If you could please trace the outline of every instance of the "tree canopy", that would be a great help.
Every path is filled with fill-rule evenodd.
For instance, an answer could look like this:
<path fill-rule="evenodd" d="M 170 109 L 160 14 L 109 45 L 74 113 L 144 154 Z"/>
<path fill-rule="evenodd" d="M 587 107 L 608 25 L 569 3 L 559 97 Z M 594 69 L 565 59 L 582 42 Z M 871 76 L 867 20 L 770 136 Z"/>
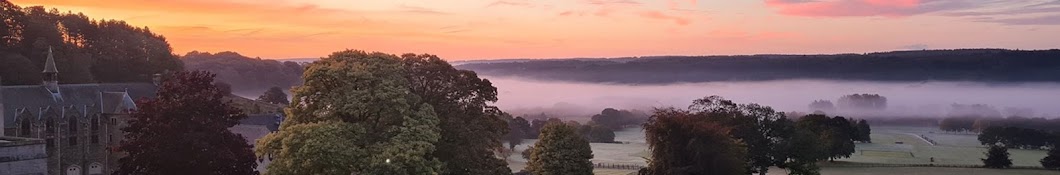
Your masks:
<path fill-rule="evenodd" d="M 149 82 L 154 74 L 183 70 L 183 63 L 171 54 L 172 50 L 163 36 L 154 33 L 145 27 L 136 27 L 119 20 L 94 20 L 83 14 L 62 13 L 55 9 L 49 10 L 42 6 L 20 7 L 8 1 L 0 1 L 0 75 L 5 85 L 28 85 L 41 83 L 40 75 L 49 49 L 53 50 L 56 65 L 59 71 L 59 83 L 131 82 Z"/>
<path fill-rule="evenodd" d="M 281 104 L 285 105 L 289 104 L 288 97 L 286 93 L 284 93 L 284 90 L 278 87 L 272 87 L 267 90 L 260 96 L 259 96 L 257 100 L 263 101 L 268 103 L 277 104 Z"/>
<path fill-rule="evenodd" d="M 256 160 L 250 146 L 243 137 L 228 130 L 228 128 L 236 125 L 240 119 L 246 118 L 246 115 L 222 101 L 223 93 L 212 83 L 214 75 L 204 72 L 179 72 L 166 80 L 159 89 L 157 98 L 152 100 L 142 100 L 136 103 L 139 109 L 134 112 L 128 127 L 124 128 L 126 140 L 122 141 L 117 149 L 129 155 L 118 160 L 120 164 L 115 174 L 189 174 L 222 175 L 255 174 Z"/>
<path fill-rule="evenodd" d="M 589 175 L 593 174 L 593 166 L 591 161 L 593 154 L 588 141 L 578 134 L 575 128 L 560 122 L 550 122 L 542 128 L 541 133 L 540 140 L 535 144 L 530 156 L 526 169 L 533 174 L 538 175 Z"/>
<path fill-rule="evenodd" d="M 512 171 L 507 167 L 507 163 L 496 155 L 495 151 L 503 147 L 502 141 L 508 132 L 509 127 L 504 120 L 506 114 L 495 107 L 487 104 L 497 101 L 497 88 L 488 80 L 479 78 L 475 72 L 466 70 L 457 70 L 447 62 L 434 55 L 424 54 L 404 54 L 399 57 L 405 71 L 404 76 L 408 81 L 410 92 L 420 97 L 424 103 L 431 105 L 440 120 L 439 126 L 441 138 L 437 144 L 437 148 L 431 155 L 445 163 L 445 169 L 444 174 L 456 174 L 460 175 L 471 174 L 508 174 Z"/>
<path fill-rule="evenodd" d="M 999 169 L 1008 168 L 1012 166 L 1012 160 L 1008 157 L 1010 157 L 1010 153 L 1008 153 L 1008 149 L 1003 146 L 997 145 L 991 145 L 986 153 L 987 159 L 980 159 L 984 162 L 984 167 L 991 168 L 995 168 Z"/>
<path fill-rule="evenodd" d="M 431 106 L 423 102 L 420 97 L 410 91 L 408 80 L 400 59 L 393 55 L 350 50 L 335 53 L 309 65 L 305 71 L 303 85 L 293 89 L 294 99 L 286 110 L 287 117 L 277 132 L 271 133 L 258 140 L 257 155 L 261 157 L 272 157 L 273 161 L 267 168 L 267 174 L 434 174 L 442 172 L 442 162 L 431 156 L 440 138 L 439 120 Z"/>
<path fill-rule="evenodd" d="M 1057 144 L 1052 147 L 1047 154 L 1047 157 L 1044 158 L 1040 161 L 1043 166 L 1044 167 L 1048 169 L 1059 170 L 1060 170 L 1060 144 Z"/>
<path fill-rule="evenodd" d="M 651 154 L 647 174 L 658 175 L 710 174 L 721 175 L 737 175 L 746 173 L 747 150 L 743 144 L 729 136 L 731 129 L 719 123 L 686 111 L 669 108 L 664 109 L 657 109 L 644 126 L 645 133 Z"/>

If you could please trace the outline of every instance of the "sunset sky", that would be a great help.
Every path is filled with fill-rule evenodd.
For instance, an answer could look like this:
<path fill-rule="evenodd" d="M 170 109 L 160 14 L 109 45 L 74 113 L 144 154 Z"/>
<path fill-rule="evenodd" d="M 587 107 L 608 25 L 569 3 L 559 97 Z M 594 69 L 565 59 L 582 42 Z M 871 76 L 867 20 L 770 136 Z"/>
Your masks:
<path fill-rule="evenodd" d="M 1060 48 L 1060 0 L 10 0 L 21 6 L 41 5 L 63 11 L 81 12 L 93 18 L 124 20 L 136 26 L 145 26 L 165 36 L 178 55 L 194 50 L 211 52 L 234 51 L 250 56 L 273 59 L 321 57 L 338 50 L 355 49 L 393 53 L 432 53 L 451 60 L 512 58 L 614 57 L 662 55 L 714 55 L 776 53 L 856 53 L 916 49 L 979 48 L 1038 49 Z"/>

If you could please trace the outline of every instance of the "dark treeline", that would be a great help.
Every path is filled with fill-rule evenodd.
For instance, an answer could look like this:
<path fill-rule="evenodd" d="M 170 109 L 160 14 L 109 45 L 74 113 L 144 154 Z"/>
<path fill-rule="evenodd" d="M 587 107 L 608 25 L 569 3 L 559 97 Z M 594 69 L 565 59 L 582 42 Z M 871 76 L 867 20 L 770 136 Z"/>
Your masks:
<path fill-rule="evenodd" d="M 887 107 L 887 98 L 878 94 L 851 94 L 839 97 L 836 105 L 829 100 L 815 100 L 808 105 L 810 111 L 817 113 L 848 115 L 869 116 L 878 116 L 880 111 L 884 111 Z"/>
<path fill-rule="evenodd" d="M 1008 148 L 1031 149 L 1042 149 L 1046 147 L 1052 146 L 1060 143 L 1057 139 L 1060 139 L 1060 135 L 1042 130 L 1008 126 L 1006 127 L 998 127 L 996 126 L 985 129 L 979 134 L 978 139 L 983 145 L 1002 145 Z"/>
<path fill-rule="evenodd" d="M 145 82 L 151 80 L 153 74 L 181 70 L 183 65 L 172 52 L 171 48 L 163 36 L 153 33 L 147 28 L 134 27 L 122 21 L 92 19 L 80 13 L 65 13 L 39 6 L 22 8 L 7 1 L 0 1 L 0 75 L 4 85 L 23 85 L 40 84 L 42 70 L 50 48 L 53 52 L 61 83 L 130 82 Z"/>
<path fill-rule="evenodd" d="M 512 118 L 508 117 L 509 132 L 505 140 L 509 142 L 509 149 L 513 148 L 517 145 L 522 144 L 522 139 L 538 139 L 542 128 L 550 123 L 564 123 L 575 128 L 578 134 L 582 136 L 591 143 L 616 143 L 615 138 L 615 132 L 630 126 L 638 126 L 644 123 L 647 119 L 648 115 L 640 111 L 632 110 L 621 110 L 610 108 L 606 108 L 599 113 L 592 116 L 590 121 L 584 124 L 574 121 L 562 121 L 561 119 L 550 117 L 544 114 L 534 115 L 526 115 Z"/>
<path fill-rule="evenodd" d="M 515 76 L 547 80 L 649 84 L 685 82 L 804 79 L 865 80 L 888 81 L 925 81 L 930 80 L 1008 82 L 1060 82 L 1060 50 L 1025 51 L 994 49 L 963 49 L 958 50 L 903 51 L 863 54 L 811 55 L 760 55 L 738 56 L 683 56 L 643 57 L 636 59 L 581 59 L 535 60 L 515 62 L 470 63 L 458 66 L 459 68 L 473 70 L 483 75 L 498 76 Z"/>
<path fill-rule="evenodd" d="M 819 161 L 847 157 L 855 153 L 855 142 L 870 142 L 870 129 L 866 120 L 852 120 L 838 116 L 832 117 L 820 114 L 813 114 L 800 117 L 794 120 L 788 118 L 788 114 L 775 111 L 771 107 L 754 104 L 740 104 L 715 96 L 711 96 L 697 100 L 687 109 L 665 108 L 656 110 L 644 126 L 646 137 L 651 153 L 648 167 L 639 174 L 746 174 L 753 173 L 766 174 L 769 167 L 777 167 L 787 169 L 793 174 L 818 174 L 819 169 L 815 164 Z"/>
<path fill-rule="evenodd" d="M 1039 130 L 1051 132 L 1060 132 L 1060 119 L 1033 118 L 1017 117 L 1010 117 L 1006 118 L 994 117 L 968 116 L 957 116 L 945 118 L 939 121 L 939 129 L 944 131 L 957 132 L 981 132 L 991 127 L 1014 127 Z"/>
<path fill-rule="evenodd" d="M 247 57 L 234 52 L 221 52 L 213 54 L 206 52 L 202 52 L 192 51 L 182 57 L 187 70 L 206 71 L 217 74 L 217 81 L 224 82 L 231 84 L 234 91 L 238 94 L 242 92 L 245 95 L 256 95 L 261 94 L 271 87 L 277 87 L 281 89 L 288 89 L 294 86 L 300 85 L 302 73 L 305 67 L 295 62 L 282 62 L 281 61 Z"/>

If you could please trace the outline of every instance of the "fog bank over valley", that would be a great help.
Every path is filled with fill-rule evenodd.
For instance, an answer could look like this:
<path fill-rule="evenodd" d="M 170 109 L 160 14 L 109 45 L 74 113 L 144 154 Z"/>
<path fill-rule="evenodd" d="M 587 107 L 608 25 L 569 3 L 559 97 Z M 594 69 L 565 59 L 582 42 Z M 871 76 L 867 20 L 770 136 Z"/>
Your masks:
<path fill-rule="evenodd" d="M 1056 101 L 1060 96 L 1060 83 L 1011 83 L 1007 84 L 971 82 L 938 82 L 934 81 L 914 82 L 839 81 L 831 80 L 787 80 L 690 83 L 639 85 L 547 81 L 510 77 L 485 76 L 498 88 L 499 100 L 496 105 L 513 115 L 536 114 L 544 113 L 550 116 L 587 118 L 605 108 L 634 109 L 648 111 L 656 107 L 670 107 L 685 108 L 695 99 L 716 94 L 739 103 L 756 103 L 774 107 L 777 111 L 812 112 L 808 105 L 815 100 L 828 100 L 835 103 L 842 96 L 852 94 L 878 94 L 886 98 L 886 108 L 881 111 L 849 111 L 837 106 L 839 115 L 847 114 L 853 117 L 863 117 L 866 113 L 877 116 L 904 117 L 941 117 L 961 113 L 969 113 L 968 109 L 963 110 L 955 109 L 954 104 L 969 106 L 976 104 L 989 105 L 986 110 L 998 112 L 1004 116 L 1040 117 L 1053 118 L 1060 115 L 1060 105 Z M 971 110 L 974 114 L 983 110 Z"/>

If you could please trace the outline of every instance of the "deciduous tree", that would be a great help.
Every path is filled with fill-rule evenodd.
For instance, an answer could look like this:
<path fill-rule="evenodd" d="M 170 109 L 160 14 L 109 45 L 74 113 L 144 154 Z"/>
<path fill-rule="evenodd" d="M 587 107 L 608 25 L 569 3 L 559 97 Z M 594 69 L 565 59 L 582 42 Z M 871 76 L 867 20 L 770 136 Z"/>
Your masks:
<path fill-rule="evenodd" d="M 257 99 L 268 103 L 277 104 L 281 104 L 285 105 L 289 104 L 288 97 L 286 93 L 284 93 L 283 89 L 282 89 L 278 87 L 271 87 L 260 96 Z"/>
<path fill-rule="evenodd" d="M 138 108 L 133 115 L 128 127 L 121 129 L 126 132 L 125 139 L 116 150 L 129 154 L 121 159 L 116 174 L 185 174 L 222 175 L 255 174 L 256 160 L 250 146 L 243 137 L 228 130 L 246 116 L 237 109 L 221 101 L 223 94 L 213 83 L 213 75 L 205 72 L 180 72 L 175 74 L 161 85 L 156 99 L 138 101 Z"/>
<path fill-rule="evenodd" d="M 589 175 L 593 174 L 593 166 L 591 161 L 593 154 L 588 141 L 578 134 L 575 128 L 562 123 L 555 122 L 551 122 L 543 127 L 541 131 L 540 140 L 535 144 L 526 168 L 531 173 L 537 175 Z"/>
<path fill-rule="evenodd" d="M 1042 166 L 1048 169 L 1060 170 L 1060 144 L 1056 144 L 1051 148 L 1047 154 L 1047 157 L 1043 158 L 1040 162 L 1041 162 Z"/>
<path fill-rule="evenodd" d="M 509 131 L 509 127 L 504 120 L 504 113 L 495 107 L 487 104 L 497 101 L 497 88 L 488 80 L 479 78 L 475 72 L 466 70 L 457 70 L 446 61 L 434 55 L 424 54 L 405 54 L 400 57 L 411 93 L 421 97 L 424 102 L 433 106 L 440 120 L 441 138 L 437 144 L 437 148 L 431 155 L 444 162 L 445 168 L 444 174 L 470 175 L 485 174 L 510 174 L 511 170 L 507 167 L 507 163 L 496 155 L 495 151 L 503 147 L 502 140 Z"/>
<path fill-rule="evenodd" d="M 737 141 L 729 135 L 730 129 L 704 117 L 696 116 L 686 111 L 669 108 L 667 109 L 657 109 L 644 126 L 646 137 L 651 154 L 647 173 L 652 175 L 693 174 L 732 175 L 743 174 L 747 173 L 746 160 L 746 149 Z"/>
<path fill-rule="evenodd" d="M 419 97 L 410 92 L 404 69 L 398 57 L 389 54 L 347 50 L 334 53 L 328 57 L 310 64 L 305 72 L 303 85 L 293 89 L 294 99 L 286 110 L 287 116 L 277 132 L 269 134 L 258 140 L 257 155 L 263 157 L 273 157 L 272 161 L 265 174 L 419 174 L 436 174 L 442 172 L 442 163 L 429 155 L 440 138 L 439 120 L 429 104 L 423 103 Z"/>
<path fill-rule="evenodd" d="M 980 159 L 984 162 L 984 167 L 1002 169 L 1011 167 L 1013 161 L 1009 157 L 1010 155 L 1007 148 L 1003 146 L 997 145 L 991 145 L 989 148 L 987 153 L 985 153 L 987 157 L 986 159 Z"/>

